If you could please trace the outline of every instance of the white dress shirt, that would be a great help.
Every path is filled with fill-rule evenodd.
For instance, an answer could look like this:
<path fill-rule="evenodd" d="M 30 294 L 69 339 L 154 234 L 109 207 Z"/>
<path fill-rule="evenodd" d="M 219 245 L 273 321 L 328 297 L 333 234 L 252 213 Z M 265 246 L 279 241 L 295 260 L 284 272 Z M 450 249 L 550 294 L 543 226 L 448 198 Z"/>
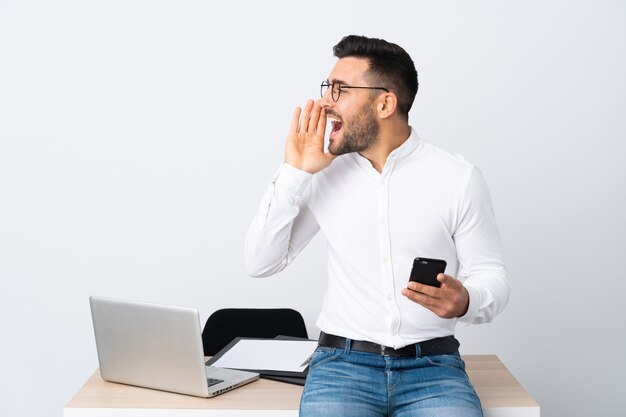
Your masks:
<path fill-rule="evenodd" d="M 317 324 L 324 332 L 358 340 L 365 340 L 396 348 L 421 341 L 454 334 L 455 322 L 480 323 L 491 321 L 507 304 L 510 290 L 505 268 L 500 238 L 495 221 L 488 190 L 480 172 L 463 158 L 452 155 L 423 140 L 412 130 L 409 138 L 390 154 L 381 173 L 375 170 L 369 161 L 356 152 L 336 157 L 330 166 L 316 174 L 309 174 L 284 163 L 272 181 L 246 237 L 245 246 L 245 262 L 249 275 L 257 277 L 269 276 L 285 268 L 321 229 L 328 243 L 328 268 L 329 282 Z M 406 287 L 415 256 L 447 260 L 446 273 L 462 281 L 469 293 L 470 301 L 467 313 L 459 319 L 442 319 L 427 309 L 405 298 L 400 291 Z"/>

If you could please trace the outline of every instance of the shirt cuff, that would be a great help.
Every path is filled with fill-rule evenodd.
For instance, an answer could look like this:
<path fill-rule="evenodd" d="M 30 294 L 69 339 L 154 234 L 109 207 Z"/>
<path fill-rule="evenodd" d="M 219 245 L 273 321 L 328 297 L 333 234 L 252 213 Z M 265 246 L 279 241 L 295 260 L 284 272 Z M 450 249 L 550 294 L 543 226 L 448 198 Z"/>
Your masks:
<path fill-rule="evenodd" d="M 304 171 L 296 168 L 284 162 L 278 172 L 274 181 L 275 185 L 280 187 L 286 190 L 290 193 L 296 196 L 300 196 L 305 190 L 312 180 L 313 174 Z"/>
<path fill-rule="evenodd" d="M 469 296 L 469 302 L 468 309 L 465 315 L 461 316 L 458 320 L 469 325 L 473 322 L 478 315 L 481 303 L 481 296 L 480 291 L 472 286 L 466 285 L 465 288 L 467 289 Z"/>

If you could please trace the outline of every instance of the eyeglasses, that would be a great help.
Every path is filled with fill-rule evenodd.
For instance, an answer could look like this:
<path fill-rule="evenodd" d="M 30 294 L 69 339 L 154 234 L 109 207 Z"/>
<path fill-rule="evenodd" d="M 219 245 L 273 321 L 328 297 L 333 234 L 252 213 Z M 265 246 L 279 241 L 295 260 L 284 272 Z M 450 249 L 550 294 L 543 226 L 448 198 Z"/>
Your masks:
<path fill-rule="evenodd" d="M 373 89 L 384 90 L 385 92 L 389 92 L 389 90 L 383 87 L 356 86 L 348 86 L 342 85 L 338 82 L 328 83 L 330 81 L 326 80 L 321 83 L 320 90 L 322 99 L 330 86 L 331 88 L 331 96 L 334 102 L 336 102 L 339 100 L 341 93 L 344 89 Z"/>

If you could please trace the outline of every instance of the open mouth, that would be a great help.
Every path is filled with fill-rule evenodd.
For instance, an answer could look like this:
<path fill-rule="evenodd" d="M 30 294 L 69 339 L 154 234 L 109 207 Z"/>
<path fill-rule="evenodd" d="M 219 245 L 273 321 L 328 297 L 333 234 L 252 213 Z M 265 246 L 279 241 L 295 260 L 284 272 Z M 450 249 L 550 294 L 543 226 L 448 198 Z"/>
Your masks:
<path fill-rule="evenodd" d="M 332 116 L 328 116 L 328 119 L 331 123 L 331 129 L 330 136 L 331 138 L 335 136 L 341 130 L 343 126 L 343 122 L 341 121 L 337 118 Z"/>

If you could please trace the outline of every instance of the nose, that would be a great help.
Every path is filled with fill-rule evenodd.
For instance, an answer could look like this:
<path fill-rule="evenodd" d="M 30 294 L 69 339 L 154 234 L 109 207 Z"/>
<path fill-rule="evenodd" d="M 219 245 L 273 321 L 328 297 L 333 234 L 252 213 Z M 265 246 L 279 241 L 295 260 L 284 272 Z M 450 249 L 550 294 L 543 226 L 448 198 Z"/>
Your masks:
<path fill-rule="evenodd" d="M 317 100 L 316 104 L 323 108 L 324 110 L 328 110 L 331 106 L 331 104 L 327 102 L 324 98 Z"/>

